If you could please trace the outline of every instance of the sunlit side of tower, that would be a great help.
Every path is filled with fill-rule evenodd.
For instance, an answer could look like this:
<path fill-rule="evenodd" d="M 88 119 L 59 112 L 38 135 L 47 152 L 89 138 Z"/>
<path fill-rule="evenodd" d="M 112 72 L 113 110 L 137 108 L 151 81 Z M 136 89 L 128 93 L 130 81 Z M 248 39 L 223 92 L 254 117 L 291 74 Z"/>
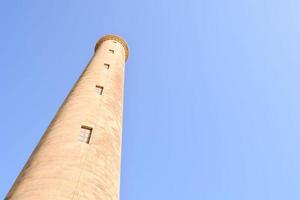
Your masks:
<path fill-rule="evenodd" d="M 125 63 L 128 56 L 128 47 L 125 41 L 120 37 L 113 35 L 108 35 L 103 37 L 97 42 L 94 55 L 59 110 L 7 195 L 6 199 L 17 200 L 81 200 L 85 199 L 96 200 L 119 200 L 120 170 L 122 127 L 123 93 Z"/>

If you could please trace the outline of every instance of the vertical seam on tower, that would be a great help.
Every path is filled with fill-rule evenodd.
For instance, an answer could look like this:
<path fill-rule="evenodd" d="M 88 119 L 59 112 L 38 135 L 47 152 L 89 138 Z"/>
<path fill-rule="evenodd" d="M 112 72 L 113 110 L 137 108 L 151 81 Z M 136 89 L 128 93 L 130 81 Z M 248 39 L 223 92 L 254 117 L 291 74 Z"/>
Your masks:
<path fill-rule="evenodd" d="M 79 167 L 80 169 L 76 185 L 73 192 L 72 200 L 74 200 L 76 190 L 77 192 L 78 190 L 78 200 L 80 199 L 80 191 L 79 193 L 78 188 L 80 185 L 81 177 L 84 170 L 83 171 L 84 164 L 86 160 L 88 154 L 90 150 L 90 145 L 88 149 L 86 152 L 84 152 L 80 161 Z M 105 92 L 99 97 L 103 97 L 97 102 L 98 105 L 96 109 L 100 111 L 103 106 L 104 100 L 103 98 L 105 98 Z M 106 73 L 106 74 L 104 78 L 102 79 L 104 79 L 102 87 L 105 88 L 108 81 L 107 81 L 109 76 L 112 74 L 108 72 L 110 71 L 108 70 L 109 71 L 104 73 Z M 93 124 L 94 128 L 94 132 L 98 127 L 98 117 Z M 97 97 L 99 96 L 95 95 L 96 98 L 99 98 Z M 95 137 L 95 134 L 91 135 L 93 136 L 94 135 Z M 103 71 L 107 71 L 107 70 L 103 70 Z M 110 69 L 111 71 L 111 66 Z M 113 53 L 112 55 L 114 55 Z M 102 61 L 101 62 L 102 64 Z M 104 61 L 103 62 L 104 64 Z M 96 83 L 97 85 L 97 82 Z"/>

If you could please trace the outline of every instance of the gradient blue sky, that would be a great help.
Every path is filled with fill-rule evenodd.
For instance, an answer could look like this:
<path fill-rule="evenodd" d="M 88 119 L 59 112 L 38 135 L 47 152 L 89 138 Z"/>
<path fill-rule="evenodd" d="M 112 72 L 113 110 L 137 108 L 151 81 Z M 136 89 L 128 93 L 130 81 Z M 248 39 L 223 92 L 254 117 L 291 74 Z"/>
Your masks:
<path fill-rule="evenodd" d="M 4 197 L 68 92 L 91 57 L 96 40 L 104 34 L 115 33 L 125 37 L 131 49 L 126 68 L 121 188 L 121 200 L 289 200 L 300 199 L 300 56 L 300 0 L 168 0 L 164 1 L 144 0 L 103 1 L 89 0 L 51 0 L 45 1 L 31 0 L 0 1 L 0 40 L 1 76 L 0 121 L 1 125 L 0 166 L 0 198 Z"/>

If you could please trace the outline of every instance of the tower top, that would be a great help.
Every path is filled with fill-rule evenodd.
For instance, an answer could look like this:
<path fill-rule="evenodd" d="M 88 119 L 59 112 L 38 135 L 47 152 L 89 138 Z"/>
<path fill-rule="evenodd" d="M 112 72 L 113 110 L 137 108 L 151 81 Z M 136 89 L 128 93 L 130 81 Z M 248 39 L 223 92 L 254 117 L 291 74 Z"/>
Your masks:
<path fill-rule="evenodd" d="M 99 46 L 105 41 L 109 40 L 113 40 L 119 42 L 124 47 L 125 51 L 125 62 L 128 59 L 129 49 L 127 44 L 126 41 L 119 36 L 113 34 L 109 34 L 104 36 L 98 40 L 95 46 L 95 52 L 96 52 Z"/>

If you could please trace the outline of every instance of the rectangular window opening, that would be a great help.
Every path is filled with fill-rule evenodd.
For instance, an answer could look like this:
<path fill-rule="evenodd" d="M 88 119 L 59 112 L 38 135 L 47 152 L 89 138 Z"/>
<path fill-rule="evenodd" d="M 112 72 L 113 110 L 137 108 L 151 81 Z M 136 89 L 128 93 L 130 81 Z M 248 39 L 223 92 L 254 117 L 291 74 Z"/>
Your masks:
<path fill-rule="evenodd" d="M 90 142 L 92 131 L 93 129 L 90 127 L 83 125 L 82 124 L 80 132 L 79 139 L 80 142 L 85 142 L 83 143 L 89 144 Z"/>
<path fill-rule="evenodd" d="M 113 49 L 109 49 L 109 50 L 113 55 L 115 51 Z"/>
<path fill-rule="evenodd" d="M 100 95 L 104 94 L 103 93 L 104 87 L 99 85 L 96 85 L 96 92 Z"/>
<path fill-rule="evenodd" d="M 110 65 L 111 64 L 104 63 L 104 66 L 107 68 L 105 69 L 109 69 Z"/>

